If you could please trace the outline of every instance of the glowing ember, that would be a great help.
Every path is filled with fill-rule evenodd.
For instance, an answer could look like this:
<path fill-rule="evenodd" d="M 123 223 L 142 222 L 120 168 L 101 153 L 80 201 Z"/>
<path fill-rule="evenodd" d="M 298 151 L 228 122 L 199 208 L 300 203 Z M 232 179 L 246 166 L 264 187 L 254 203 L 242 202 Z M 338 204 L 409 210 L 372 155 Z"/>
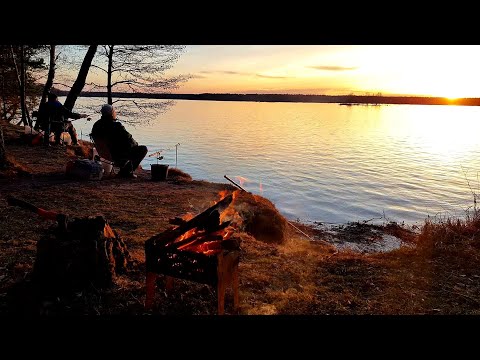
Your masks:
<path fill-rule="evenodd" d="M 205 254 L 208 252 L 218 253 L 222 250 L 221 241 L 208 241 L 201 244 L 192 246 L 187 248 L 186 250 L 199 253 L 203 253 Z"/>
<path fill-rule="evenodd" d="M 198 231 L 198 229 L 196 228 L 194 228 L 187 231 L 182 235 L 177 238 L 176 238 L 174 242 L 178 242 L 189 238 L 195 235 Z"/>
<path fill-rule="evenodd" d="M 186 221 L 188 221 L 192 219 L 195 215 L 191 213 L 186 213 L 188 214 L 183 215 L 181 218 Z"/>

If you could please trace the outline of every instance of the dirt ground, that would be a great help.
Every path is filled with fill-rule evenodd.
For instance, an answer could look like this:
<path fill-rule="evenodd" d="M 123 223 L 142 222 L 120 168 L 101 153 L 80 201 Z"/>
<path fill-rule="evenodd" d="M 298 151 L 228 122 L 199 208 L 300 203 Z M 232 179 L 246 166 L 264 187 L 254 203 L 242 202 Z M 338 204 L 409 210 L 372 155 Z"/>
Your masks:
<path fill-rule="evenodd" d="M 256 315 L 399 314 L 480 314 L 480 248 L 473 243 L 468 245 L 456 244 L 434 249 L 418 246 L 419 232 L 392 224 L 376 226 L 365 224 L 351 224 L 329 231 L 291 222 L 308 237 L 290 225 L 285 228 L 285 241 L 280 244 L 263 242 L 247 234 L 243 237 L 239 270 L 240 308 L 234 312 L 232 289 L 227 289 L 225 314 Z M 113 288 L 107 290 L 87 289 L 83 292 L 45 302 L 41 312 L 45 314 L 214 315 L 217 311 L 216 288 L 185 280 L 176 280 L 173 293 L 166 293 L 163 276 L 158 279 L 153 310 L 145 310 L 145 263 L 144 244 L 147 239 L 171 227 L 170 219 L 190 213 L 198 214 L 220 199 L 219 192 L 236 190 L 232 185 L 192 180 L 187 174 L 172 172 L 167 181 L 157 182 L 151 180 L 149 171 L 138 169 L 138 179 L 111 178 L 98 181 L 71 180 L 64 175 L 67 160 L 88 155 L 91 144 L 82 141 L 81 148 L 30 146 L 25 141 L 22 127 L 2 124 L 10 167 L 0 173 L 0 314 L 10 314 L 12 310 L 8 303 L 9 290 L 15 285 L 29 279 L 35 260 L 37 240 L 54 223 L 22 208 L 7 206 L 6 197 L 13 196 L 45 209 L 64 213 L 74 217 L 102 214 L 125 241 L 134 260 L 134 267 L 126 274 L 118 277 Z M 339 245 L 349 242 L 359 244 L 385 240 L 395 240 L 392 249 L 361 251 L 357 248 Z"/>

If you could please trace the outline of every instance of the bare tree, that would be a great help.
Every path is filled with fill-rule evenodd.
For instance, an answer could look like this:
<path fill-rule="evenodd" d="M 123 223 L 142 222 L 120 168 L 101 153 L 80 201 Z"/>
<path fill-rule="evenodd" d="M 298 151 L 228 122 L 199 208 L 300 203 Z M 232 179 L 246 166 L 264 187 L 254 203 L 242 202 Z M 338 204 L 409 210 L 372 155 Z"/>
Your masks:
<path fill-rule="evenodd" d="M 16 84 L 17 80 L 12 68 L 12 64 L 10 50 L 10 46 L 0 45 L 0 62 L 1 90 L 1 100 L 2 104 L 1 111 L 1 118 L 5 120 L 11 118 L 16 111 L 17 106 L 13 106 L 18 103 L 18 98 L 13 94 L 16 94 L 16 89 L 18 88 Z"/>
<path fill-rule="evenodd" d="M 22 117 L 20 123 L 24 122 L 24 125 L 28 125 L 32 121 L 27 122 L 27 116 L 28 112 L 26 108 L 25 93 L 25 76 L 24 53 L 24 47 L 22 44 L 20 47 L 20 64 L 21 68 L 19 71 L 15 52 L 12 44 L 10 47 L 12 59 L 17 78 L 20 96 L 21 106 Z"/>
<path fill-rule="evenodd" d="M 18 86 L 22 118 L 19 124 L 22 123 L 25 125 L 31 125 L 31 119 L 27 107 L 27 89 L 30 91 L 35 91 L 36 87 L 31 85 L 36 81 L 32 75 L 32 71 L 37 70 L 43 71 L 45 68 L 43 58 L 35 59 L 34 56 L 38 51 L 43 49 L 45 46 L 33 46 L 21 45 L 17 46 L 9 45 L 11 65 L 13 70 Z M 30 99 L 34 99 L 33 103 L 35 103 L 35 97 L 30 94 Z"/>
<path fill-rule="evenodd" d="M 136 105 L 137 108 L 143 111 L 147 108 L 151 110 L 155 109 L 158 111 L 162 111 L 169 102 L 144 103 L 132 99 L 113 100 L 113 91 L 116 87 L 119 91 L 135 94 L 156 93 L 161 91 L 165 91 L 177 88 L 180 82 L 187 81 L 188 77 L 183 75 L 165 77 L 165 71 L 173 67 L 176 62 L 185 49 L 185 46 L 177 45 L 103 45 L 100 51 L 100 55 L 106 58 L 106 64 L 94 64 L 93 67 L 105 73 L 107 78 L 107 82 L 105 86 L 95 84 L 96 87 L 104 87 L 107 91 L 107 101 L 109 105 L 121 101 L 128 101 Z"/>

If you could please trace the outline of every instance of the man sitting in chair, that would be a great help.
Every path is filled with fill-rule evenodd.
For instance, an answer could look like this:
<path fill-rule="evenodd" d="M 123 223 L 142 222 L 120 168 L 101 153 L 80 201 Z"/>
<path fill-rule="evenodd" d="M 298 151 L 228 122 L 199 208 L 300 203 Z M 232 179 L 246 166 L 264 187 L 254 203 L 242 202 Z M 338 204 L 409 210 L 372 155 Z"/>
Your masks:
<path fill-rule="evenodd" d="M 49 146 L 49 140 L 50 132 L 55 133 L 55 145 L 60 144 L 61 133 L 65 131 L 69 133 L 71 137 L 73 145 L 78 145 L 76 130 L 71 121 L 68 121 L 68 118 L 76 119 L 87 118 L 88 114 L 81 114 L 73 112 L 60 103 L 56 94 L 52 93 L 48 93 L 48 102 L 41 104 L 41 105 L 37 114 L 37 122 L 35 126 L 35 130 L 44 130 L 44 144 Z"/>
<path fill-rule="evenodd" d="M 110 153 L 111 157 L 116 166 L 120 166 L 120 171 L 118 175 L 122 177 L 135 178 L 134 172 L 148 152 L 147 147 L 142 145 L 139 146 L 132 136 L 120 122 L 116 121 L 116 112 L 112 105 L 106 104 L 101 107 L 101 118 L 93 125 L 91 135 L 94 142 L 104 142 Z"/>

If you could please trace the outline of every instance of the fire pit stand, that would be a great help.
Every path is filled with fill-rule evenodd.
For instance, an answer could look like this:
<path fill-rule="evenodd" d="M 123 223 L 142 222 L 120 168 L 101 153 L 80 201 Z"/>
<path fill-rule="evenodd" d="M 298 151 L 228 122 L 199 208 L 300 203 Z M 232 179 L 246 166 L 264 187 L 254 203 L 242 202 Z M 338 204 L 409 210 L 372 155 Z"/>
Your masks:
<path fill-rule="evenodd" d="M 233 200 L 233 195 L 228 195 L 214 205 L 188 221 L 181 220 L 179 226 L 167 230 L 148 239 L 145 243 L 146 275 L 146 296 L 145 307 L 151 310 L 154 300 L 156 279 L 159 274 L 166 275 L 167 291 L 171 290 L 174 278 L 179 278 L 209 285 L 217 288 L 218 304 L 218 314 L 224 314 L 225 290 L 228 285 L 233 286 L 234 296 L 234 310 L 239 304 L 238 287 L 239 283 L 238 274 L 238 268 L 240 257 L 240 238 L 234 235 L 235 230 L 230 221 L 220 222 L 221 215 L 229 206 Z"/>
<path fill-rule="evenodd" d="M 240 255 L 239 251 L 232 251 L 224 250 L 217 254 L 208 256 L 203 254 L 186 251 L 170 250 L 166 250 L 146 257 L 146 265 L 147 269 L 146 278 L 146 296 L 145 307 L 150 310 L 153 306 L 156 280 L 159 274 L 166 275 L 166 290 L 171 291 L 173 286 L 174 278 L 178 278 L 206 284 L 217 288 L 218 307 L 218 314 L 223 316 L 224 312 L 225 296 L 226 287 L 230 284 L 233 289 L 234 295 L 234 310 L 238 309 L 239 301 L 239 296 L 238 287 L 239 283 L 238 270 Z"/>

